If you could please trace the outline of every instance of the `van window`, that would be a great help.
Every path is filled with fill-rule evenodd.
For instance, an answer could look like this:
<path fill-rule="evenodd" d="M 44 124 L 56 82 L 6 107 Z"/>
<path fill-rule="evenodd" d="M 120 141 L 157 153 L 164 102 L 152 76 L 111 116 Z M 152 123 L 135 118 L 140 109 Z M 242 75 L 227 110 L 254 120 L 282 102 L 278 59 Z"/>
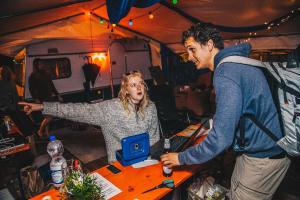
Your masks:
<path fill-rule="evenodd" d="M 48 72 L 51 76 L 52 80 L 59 79 L 68 78 L 72 75 L 71 68 L 70 60 L 67 58 L 58 58 L 44 59 L 36 58 L 35 60 L 34 58 L 33 64 L 34 68 L 37 67 L 38 64 L 41 65 L 40 67 Z"/>

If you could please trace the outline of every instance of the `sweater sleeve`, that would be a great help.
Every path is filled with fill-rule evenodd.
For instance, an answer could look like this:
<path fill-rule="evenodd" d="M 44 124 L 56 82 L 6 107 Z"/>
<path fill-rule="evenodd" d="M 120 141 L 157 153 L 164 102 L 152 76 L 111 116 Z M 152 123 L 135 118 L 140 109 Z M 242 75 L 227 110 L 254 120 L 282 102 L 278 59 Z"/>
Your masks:
<path fill-rule="evenodd" d="M 157 111 L 156 107 L 154 103 L 152 103 L 151 108 L 152 108 L 151 111 L 152 116 L 151 119 L 149 131 L 150 141 L 150 145 L 152 145 L 156 143 L 158 140 L 159 142 L 160 137 L 158 123 Z"/>
<path fill-rule="evenodd" d="M 229 147 L 233 143 L 234 133 L 241 115 L 242 109 L 242 96 L 241 89 L 238 84 L 234 81 L 227 77 L 219 76 L 215 78 L 216 104 L 216 113 L 213 120 L 214 121 L 213 126 L 205 140 L 197 145 L 189 148 L 186 151 L 179 153 L 179 160 L 180 164 L 200 164 L 205 162 L 213 158 Z"/>
<path fill-rule="evenodd" d="M 44 109 L 43 110 L 43 114 L 54 116 L 61 118 L 68 119 L 74 121 L 86 123 L 101 126 L 104 122 L 105 124 L 105 113 L 104 108 L 107 106 L 105 105 L 109 102 L 102 102 L 93 104 L 83 103 L 68 103 L 48 102 L 44 102 L 43 105 Z"/>

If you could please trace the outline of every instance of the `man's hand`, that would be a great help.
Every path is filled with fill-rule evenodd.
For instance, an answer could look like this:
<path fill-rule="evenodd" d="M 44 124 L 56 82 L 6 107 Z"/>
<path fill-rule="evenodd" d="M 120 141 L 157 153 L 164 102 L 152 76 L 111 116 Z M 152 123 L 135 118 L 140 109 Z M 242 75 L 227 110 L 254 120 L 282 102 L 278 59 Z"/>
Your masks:
<path fill-rule="evenodd" d="M 31 112 L 35 111 L 39 111 L 43 110 L 43 104 L 30 103 L 24 102 L 19 102 L 18 105 L 24 106 L 23 110 L 28 116 Z"/>
<path fill-rule="evenodd" d="M 165 154 L 160 157 L 161 159 L 161 161 L 163 165 L 169 167 L 167 168 L 172 168 L 172 167 L 180 165 L 178 155 L 178 153 L 167 153 L 169 154 Z"/>

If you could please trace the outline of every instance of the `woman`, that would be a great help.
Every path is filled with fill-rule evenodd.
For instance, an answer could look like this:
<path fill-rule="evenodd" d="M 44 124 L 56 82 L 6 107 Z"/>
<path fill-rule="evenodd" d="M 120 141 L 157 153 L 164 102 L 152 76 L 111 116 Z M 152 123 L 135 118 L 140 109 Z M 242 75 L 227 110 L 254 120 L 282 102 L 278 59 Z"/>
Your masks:
<path fill-rule="evenodd" d="M 24 105 L 24 110 L 28 115 L 33 111 L 43 111 L 43 114 L 50 115 L 85 123 L 101 126 L 105 141 L 108 157 L 108 161 L 111 162 L 115 161 L 115 154 L 116 150 L 121 149 L 121 139 L 132 135 L 148 132 L 150 137 L 150 145 L 152 145 L 159 140 L 159 132 L 157 114 L 155 104 L 148 99 L 147 87 L 140 72 L 134 71 L 124 75 L 122 80 L 118 98 L 93 104 L 81 103 L 71 103 L 65 104 L 54 102 L 45 102 L 42 104 L 35 104 L 23 102 L 18 104 Z"/>

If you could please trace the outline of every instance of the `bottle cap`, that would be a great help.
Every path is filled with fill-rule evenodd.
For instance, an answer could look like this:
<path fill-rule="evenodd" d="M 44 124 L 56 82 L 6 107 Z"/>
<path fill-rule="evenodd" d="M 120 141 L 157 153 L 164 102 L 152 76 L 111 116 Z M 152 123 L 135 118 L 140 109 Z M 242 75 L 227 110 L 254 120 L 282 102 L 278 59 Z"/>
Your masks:
<path fill-rule="evenodd" d="M 49 141 L 55 141 L 56 139 L 55 135 L 50 135 L 49 137 Z"/>

